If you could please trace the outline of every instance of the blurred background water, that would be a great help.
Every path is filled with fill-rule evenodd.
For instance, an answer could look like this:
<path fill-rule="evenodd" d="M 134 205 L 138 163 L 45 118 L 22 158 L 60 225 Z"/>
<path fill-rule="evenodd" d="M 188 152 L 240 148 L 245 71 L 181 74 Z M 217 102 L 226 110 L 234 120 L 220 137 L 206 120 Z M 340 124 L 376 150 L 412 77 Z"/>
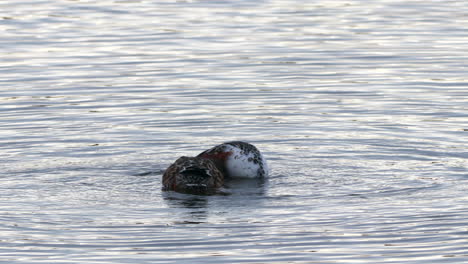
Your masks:
<path fill-rule="evenodd" d="M 375 0 L 326 1 L 272 0 L 90 1 L 7 1 L 0 1 L 0 171 L 0 260 L 12 263 L 455 263 L 468 262 L 468 150 L 468 1 Z M 228 182 L 227 195 L 197 196 L 161 192 L 161 173 L 180 155 L 194 155 L 216 144 L 231 140 L 247 140 L 263 151 L 271 166 L 271 177 L 263 182 Z"/>

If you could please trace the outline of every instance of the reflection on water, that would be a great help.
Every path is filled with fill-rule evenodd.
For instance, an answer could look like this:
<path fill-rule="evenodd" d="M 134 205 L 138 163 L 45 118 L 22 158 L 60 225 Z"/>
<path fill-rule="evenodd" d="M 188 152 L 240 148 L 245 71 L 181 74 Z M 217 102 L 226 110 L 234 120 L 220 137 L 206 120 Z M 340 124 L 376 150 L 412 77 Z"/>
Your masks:
<path fill-rule="evenodd" d="M 256 196 L 265 195 L 266 191 L 265 189 L 268 182 L 268 178 L 256 178 L 252 179 L 248 178 L 235 178 L 233 179 L 227 179 L 225 183 L 225 192 L 232 195 L 245 195 Z"/>
<path fill-rule="evenodd" d="M 207 197 L 202 195 L 183 194 L 174 192 L 172 191 L 165 191 L 167 192 L 163 192 L 163 196 L 168 205 L 169 205 L 173 207 L 196 208 L 194 209 L 206 208 L 208 203 Z"/>
<path fill-rule="evenodd" d="M 0 23 L 0 147 L 2 175 L 0 198 L 0 260 L 10 263 L 54 261 L 58 262 L 97 263 L 133 262 L 144 263 L 383 263 L 467 263 L 467 183 L 468 179 L 467 126 L 468 81 L 466 77 L 467 3 L 460 1 L 361 1 L 303 2 L 295 0 L 239 1 L 43 1 L 2 1 Z M 268 180 L 231 180 L 217 195 L 197 196 L 161 191 L 161 174 L 178 156 L 195 155 L 217 143 L 243 139 L 261 148 L 273 170 Z"/>
<path fill-rule="evenodd" d="M 184 208 L 186 215 L 181 218 L 183 218 L 182 223 L 203 223 L 208 222 L 208 215 L 214 212 L 224 214 L 231 208 L 235 208 L 235 210 L 251 210 L 254 205 L 266 197 L 265 186 L 266 179 L 227 179 L 224 188 L 221 188 L 218 193 L 210 195 L 197 195 L 177 193 L 172 191 L 163 191 L 162 194 L 163 199 L 169 208 Z M 176 223 L 180 223 L 178 220 Z"/>
<path fill-rule="evenodd" d="M 204 196 L 199 195 L 181 194 L 177 193 L 170 191 L 172 192 L 164 192 L 163 197 L 165 201 L 169 207 L 178 208 L 183 208 L 188 209 L 187 214 L 182 222 L 176 222 L 174 223 L 191 224 L 198 224 L 206 222 L 208 214 L 208 198 Z"/>

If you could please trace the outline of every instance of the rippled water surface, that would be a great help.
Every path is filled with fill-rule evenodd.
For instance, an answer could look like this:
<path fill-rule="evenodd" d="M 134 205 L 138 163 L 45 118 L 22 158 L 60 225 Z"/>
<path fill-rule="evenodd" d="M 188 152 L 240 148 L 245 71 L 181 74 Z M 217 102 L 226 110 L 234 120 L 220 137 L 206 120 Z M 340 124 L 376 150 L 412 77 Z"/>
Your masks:
<path fill-rule="evenodd" d="M 230 1 L 189 0 L 185 1 L 6 1 L 0 2 L 0 171 L 0 260 L 12 263 L 455 263 L 468 262 L 468 4 L 464 1 L 358 1 L 302 1 L 296 0 Z M 231 140 L 248 140 L 264 152 L 272 171 L 267 181 L 230 181 L 225 188 L 228 195 L 194 196 L 161 191 L 161 173 L 180 155 L 194 155 L 216 144 Z"/>

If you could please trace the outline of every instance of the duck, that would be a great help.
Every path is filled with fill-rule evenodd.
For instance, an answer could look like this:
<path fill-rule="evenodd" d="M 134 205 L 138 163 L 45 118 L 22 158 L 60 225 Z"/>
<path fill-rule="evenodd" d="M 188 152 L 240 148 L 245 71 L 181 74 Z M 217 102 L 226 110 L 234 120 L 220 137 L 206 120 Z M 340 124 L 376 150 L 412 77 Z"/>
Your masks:
<path fill-rule="evenodd" d="M 264 178 L 268 176 L 268 166 L 266 161 L 261 152 L 253 145 L 249 143 L 241 141 L 230 141 L 215 146 L 202 152 L 194 157 L 190 157 L 184 156 L 179 158 L 167 168 L 163 175 L 163 190 L 169 190 L 184 193 L 201 194 L 212 193 L 224 185 L 225 179 L 242 178 Z"/>

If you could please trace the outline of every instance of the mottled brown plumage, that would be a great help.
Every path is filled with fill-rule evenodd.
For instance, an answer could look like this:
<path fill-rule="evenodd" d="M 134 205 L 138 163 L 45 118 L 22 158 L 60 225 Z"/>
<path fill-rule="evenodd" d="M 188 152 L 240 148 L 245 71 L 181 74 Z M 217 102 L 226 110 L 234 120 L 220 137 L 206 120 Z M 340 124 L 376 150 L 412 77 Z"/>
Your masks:
<path fill-rule="evenodd" d="M 224 182 L 224 175 L 220 172 L 212 161 L 208 159 L 200 157 L 185 157 L 185 156 L 178 159 L 165 170 L 162 181 L 164 190 L 170 190 L 184 193 L 203 194 L 208 194 L 216 191 L 216 189 L 222 186 Z"/>

